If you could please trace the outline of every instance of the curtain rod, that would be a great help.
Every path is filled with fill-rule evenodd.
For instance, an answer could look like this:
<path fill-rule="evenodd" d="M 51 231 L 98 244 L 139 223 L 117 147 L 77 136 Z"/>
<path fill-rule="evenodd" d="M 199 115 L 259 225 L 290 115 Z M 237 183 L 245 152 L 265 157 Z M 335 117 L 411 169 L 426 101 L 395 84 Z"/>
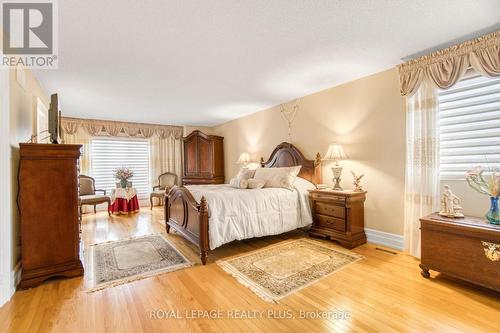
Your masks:
<path fill-rule="evenodd" d="M 449 41 L 441 44 L 418 52 L 404 57 L 399 60 L 406 62 L 420 57 L 443 49 L 455 45 L 460 44 L 466 41 L 474 39 L 493 32 L 499 30 L 500 30 L 500 22 L 496 24 L 469 34 Z"/>

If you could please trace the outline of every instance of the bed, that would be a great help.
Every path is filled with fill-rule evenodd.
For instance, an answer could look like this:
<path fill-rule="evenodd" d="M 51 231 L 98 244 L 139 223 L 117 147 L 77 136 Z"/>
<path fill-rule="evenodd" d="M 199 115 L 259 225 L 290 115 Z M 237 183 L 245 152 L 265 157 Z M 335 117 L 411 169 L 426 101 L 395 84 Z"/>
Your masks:
<path fill-rule="evenodd" d="M 231 241 L 278 234 L 309 225 L 312 221 L 308 199 L 306 186 L 296 186 L 293 191 L 280 188 L 246 189 L 236 189 L 226 185 L 174 186 L 165 197 L 165 208 L 166 230 L 168 234 L 172 228 L 199 248 L 201 261 L 205 266 L 207 259 L 208 251 Z M 295 181 L 302 184 L 307 183 L 314 185 L 321 182 L 321 160 L 318 152 L 315 160 L 308 160 L 296 147 L 289 143 L 283 142 L 275 148 L 266 163 L 261 157 L 261 168 L 301 166 L 298 177 L 306 181 Z"/>

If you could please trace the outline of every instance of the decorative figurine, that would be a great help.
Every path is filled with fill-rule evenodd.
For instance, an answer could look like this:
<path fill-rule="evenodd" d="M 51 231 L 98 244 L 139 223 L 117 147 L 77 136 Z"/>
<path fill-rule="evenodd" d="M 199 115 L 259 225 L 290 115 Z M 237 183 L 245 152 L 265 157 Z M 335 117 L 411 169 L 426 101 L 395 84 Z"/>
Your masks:
<path fill-rule="evenodd" d="M 361 185 L 360 184 L 361 179 L 364 177 L 364 174 L 360 175 L 361 176 L 356 176 L 356 174 L 352 171 L 351 171 L 353 178 L 354 192 L 362 192 L 364 191 Z"/>
<path fill-rule="evenodd" d="M 453 193 L 448 185 L 444 185 L 444 188 L 441 200 L 441 210 L 439 213 L 439 215 L 451 218 L 464 218 L 463 209 L 460 205 L 460 199 Z"/>

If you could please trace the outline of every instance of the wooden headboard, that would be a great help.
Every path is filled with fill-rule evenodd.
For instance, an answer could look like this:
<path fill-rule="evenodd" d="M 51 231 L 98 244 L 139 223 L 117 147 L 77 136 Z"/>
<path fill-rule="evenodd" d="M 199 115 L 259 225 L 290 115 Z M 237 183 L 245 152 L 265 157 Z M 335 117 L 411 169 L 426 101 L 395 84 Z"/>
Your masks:
<path fill-rule="evenodd" d="M 318 184 L 322 182 L 321 165 L 321 157 L 318 152 L 315 160 L 307 160 L 302 153 L 293 145 L 291 143 L 283 142 L 276 147 L 271 154 L 269 159 L 266 163 L 261 157 L 261 167 L 287 167 L 300 165 L 302 166 L 298 176 L 307 180 L 314 184 Z"/>

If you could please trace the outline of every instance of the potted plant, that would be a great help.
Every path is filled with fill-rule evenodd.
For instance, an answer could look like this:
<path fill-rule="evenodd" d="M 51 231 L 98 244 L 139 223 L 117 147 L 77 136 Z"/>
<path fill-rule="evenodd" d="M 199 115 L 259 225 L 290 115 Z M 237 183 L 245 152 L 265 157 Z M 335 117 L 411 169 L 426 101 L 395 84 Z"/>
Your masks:
<path fill-rule="evenodd" d="M 122 167 L 114 170 L 116 179 L 118 179 L 120 183 L 121 188 L 127 188 L 128 180 L 134 176 L 134 175 L 133 171 L 132 171 L 126 167 Z"/>
<path fill-rule="evenodd" d="M 485 170 L 479 166 L 467 172 L 466 179 L 470 187 L 479 193 L 490 196 L 490 208 L 486 215 L 487 220 L 492 224 L 496 225 L 500 224 L 500 216 L 498 202 L 500 194 L 500 172 L 496 169 L 491 169 L 484 175 Z"/>

